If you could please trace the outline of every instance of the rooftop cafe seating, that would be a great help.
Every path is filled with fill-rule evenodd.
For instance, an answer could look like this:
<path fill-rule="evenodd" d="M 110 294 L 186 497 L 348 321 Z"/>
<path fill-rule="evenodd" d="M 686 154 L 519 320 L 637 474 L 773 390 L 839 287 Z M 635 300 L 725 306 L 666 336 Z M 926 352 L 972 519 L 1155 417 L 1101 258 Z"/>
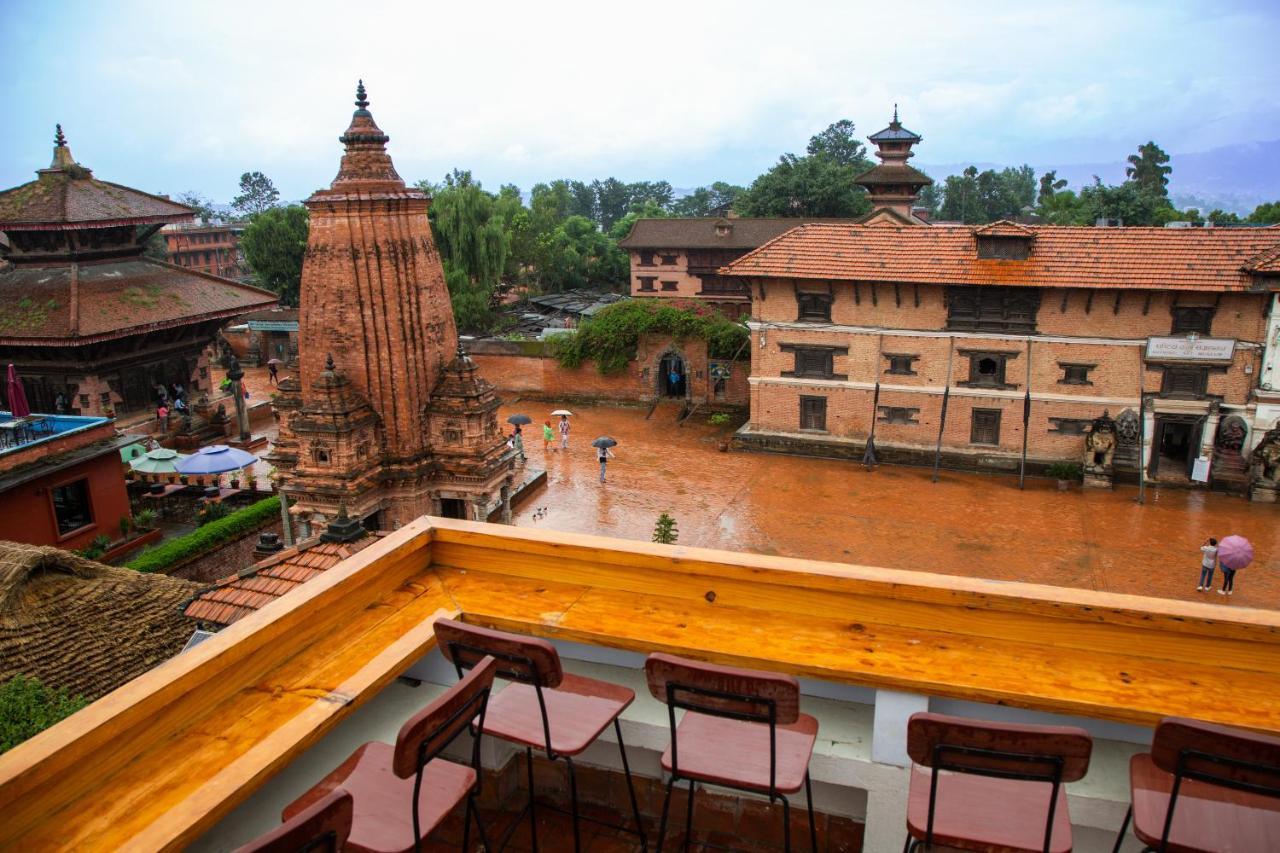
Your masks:
<path fill-rule="evenodd" d="M 1088 771 L 1093 745 L 1091 736 L 1080 728 L 996 723 L 924 712 L 915 714 L 908 720 L 907 751 L 913 762 L 908 800 L 906 853 L 921 847 L 932 851 L 936 846 L 979 851 L 1043 851 L 1047 853 L 1066 853 L 1072 849 L 1072 835 L 1064 783 L 1080 780 Z"/>
<path fill-rule="evenodd" d="M 323 851 L 327 853 L 338 853 L 344 849 L 350 833 L 353 819 L 353 800 L 351 794 L 340 788 L 332 791 L 276 828 L 239 849 L 236 853 L 297 853 L 301 851 Z"/>
<path fill-rule="evenodd" d="M 637 800 L 618 717 L 634 701 L 635 693 L 628 688 L 565 672 L 555 647 L 545 640 L 488 629 L 453 620 L 437 620 L 434 629 L 442 655 L 457 668 L 459 675 L 489 655 L 500 663 L 497 675 L 512 682 L 494 695 L 482 727 L 485 733 L 526 748 L 529 795 L 528 807 L 532 849 L 537 850 L 533 749 L 543 750 L 550 761 L 564 760 L 567 768 L 571 800 L 575 851 L 582 850 L 576 774 L 573 758 L 587 749 L 612 724 L 616 735 L 639 839 L 643 848 L 646 843 Z M 519 819 L 512 824 L 511 832 L 519 825 Z"/>
<path fill-rule="evenodd" d="M 423 841 L 465 799 L 463 850 L 470 850 L 470 826 L 473 816 L 485 851 L 490 849 L 475 799 L 480 777 L 480 743 L 493 680 L 499 669 L 497 661 L 485 656 L 453 687 L 404 723 L 394 745 L 376 741 L 364 744 L 341 765 L 285 809 L 282 818 L 289 824 L 341 788 L 349 792 L 354 802 L 354 818 L 343 850 L 394 853 L 419 852 Z M 470 766 L 459 764 L 438 757 L 454 739 L 475 722 Z"/>
<path fill-rule="evenodd" d="M 1131 805 L 1115 845 L 1118 852 L 1131 818 L 1135 836 L 1150 850 L 1190 853 L 1194 851 L 1263 851 L 1280 849 L 1280 738 L 1187 719 L 1166 718 L 1156 727 L 1150 752 L 1134 755 L 1130 763 Z"/>
<path fill-rule="evenodd" d="M 809 768 L 818 728 L 816 719 L 799 711 L 799 683 L 792 676 L 714 665 L 655 652 L 645 661 L 646 676 L 651 695 L 668 706 L 672 740 L 661 758 L 662 768 L 670 773 L 664 799 L 657 849 L 662 850 L 673 786 L 679 779 L 689 780 L 686 821 L 686 842 L 692 837 L 695 788 L 697 782 L 761 794 L 782 802 L 785 850 L 791 851 L 790 806 L 787 795 L 797 793 L 803 785 L 807 797 L 811 850 L 818 850 Z M 686 712 L 677 726 L 676 709 Z"/>

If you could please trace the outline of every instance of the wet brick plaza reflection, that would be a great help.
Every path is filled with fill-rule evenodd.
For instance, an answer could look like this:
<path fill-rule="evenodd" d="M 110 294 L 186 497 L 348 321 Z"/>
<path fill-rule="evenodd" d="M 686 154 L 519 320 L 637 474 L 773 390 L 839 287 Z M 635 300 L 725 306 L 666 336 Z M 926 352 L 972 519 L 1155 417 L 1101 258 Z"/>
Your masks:
<path fill-rule="evenodd" d="M 1137 486 L 1119 486 L 1113 491 L 1058 491 L 1053 480 L 1028 479 L 1025 491 L 1018 491 L 1016 476 L 943 471 L 935 485 L 928 469 L 881 465 L 873 473 L 852 462 L 741 452 L 718 452 L 718 441 L 731 431 L 708 425 L 702 414 L 680 429 L 665 406 L 646 421 L 644 408 L 575 407 L 570 452 L 544 454 L 540 425 L 555 404 L 520 400 L 503 407 L 500 420 L 517 411 L 536 419 L 525 431 L 529 464 L 547 467 L 548 484 L 522 503 L 515 516 L 516 525 L 649 540 L 658 514 L 667 510 L 678 520 L 679 544 L 804 558 L 1201 601 L 1217 605 L 1275 607 L 1280 591 L 1280 506 L 1248 503 L 1244 498 L 1198 491 L 1148 488 L 1146 505 L 1136 503 Z M 1199 547 L 1208 536 L 1244 535 L 1255 544 L 1256 562 L 1238 573 L 1233 597 L 1197 592 Z M 619 441 L 602 487 L 591 440 L 606 433 Z"/>

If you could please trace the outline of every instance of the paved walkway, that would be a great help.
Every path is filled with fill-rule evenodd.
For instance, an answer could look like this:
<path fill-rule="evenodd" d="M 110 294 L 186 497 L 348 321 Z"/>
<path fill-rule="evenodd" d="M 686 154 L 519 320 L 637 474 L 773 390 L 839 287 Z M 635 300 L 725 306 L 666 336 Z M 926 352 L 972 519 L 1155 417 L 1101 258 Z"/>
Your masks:
<path fill-rule="evenodd" d="M 927 469 L 882 466 L 870 473 L 855 463 L 766 454 L 718 451 L 718 440 L 730 431 L 700 422 L 679 429 L 670 421 L 645 420 L 643 409 L 576 408 L 570 452 L 544 454 L 539 425 L 554 405 L 517 401 L 502 408 L 501 419 L 517 411 L 538 421 L 526 429 L 526 449 L 532 464 L 546 466 L 549 484 L 520 507 L 514 522 L 519 525 L 649 540 L 658 514 L 668 510 L 677 520 L 680 544 L 916 570 L 1260 607 L 1280 607 L 1280 506 L 1252 504 L 1238 497 L 1169 488 L 1149 489 L 1146 505 L 1136 504 L 1137 487 L 1119 487 L 1113 491 L 1057 491 L 1054 481 L 1033 479 L 1019 492 L 1016 477 L 945 472 L 935 485 Z M 1254 543 L 1258 559 L 1236 577 L 1237 592 L 1232 598 L 1196 592 L 1200 546 L 1206 537 L 1232 533 L 1244 535 Z M 591 440 L 604 433 L 620 441 L 605 484 L 601 486 Z"/>

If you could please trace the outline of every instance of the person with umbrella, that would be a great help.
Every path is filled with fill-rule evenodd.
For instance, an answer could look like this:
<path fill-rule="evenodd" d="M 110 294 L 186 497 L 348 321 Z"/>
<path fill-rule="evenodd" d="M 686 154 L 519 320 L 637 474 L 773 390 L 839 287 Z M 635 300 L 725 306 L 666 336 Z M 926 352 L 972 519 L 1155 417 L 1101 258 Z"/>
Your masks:
<path fill-rule="evenodd" d="M 1224 538 L 1218 546 L 1218 560 L 1224 576 L 1222 589 L 1217 590 L 1219 594 L 1228 596 L 1232 594 L 1234 586 L 1234 579 L 1236 572 L 1249 564 L 1254 556 L 1253 547 L 1249 541 L 1242 536 L 1232 535 Z"/>
<path fill-rule="evenodd" d="M 617 445 L 617 441 L 607 436 L 601 436 L 592 443 L 593 447 L 597 448 L 597 456 L 600 467 L 600 483 L 606 483 L 606 472 L 608 459 L 615 457 L 610 448 Z"/>
<path fill-rule="evenodd" d="M 512 445 L 517 452 L 521 461 L 526 461 L 527 458 L 524 452 L 522 432 L 522 426 L 532 423 L 532 419 L 529 416 L 521 414 L 515 414 L 508 417 L 507 422 L 515 427 L 512 438 Z"/>
<path fill-rule="evenodd" d="M 279 360 L 274 358 L 268 361 L 268 376 L 270 385 L 278 385 L 278 368 Z"/>
<path fill-rule="evenodd" d="M 570 424 L 568 419 L 571 413 L 566 410 L 557 410 L 551 413 L 560 417 L 558 428 L 560 436 L 560 448 L 567 451 L 568 447 L 570 428 Z"/>

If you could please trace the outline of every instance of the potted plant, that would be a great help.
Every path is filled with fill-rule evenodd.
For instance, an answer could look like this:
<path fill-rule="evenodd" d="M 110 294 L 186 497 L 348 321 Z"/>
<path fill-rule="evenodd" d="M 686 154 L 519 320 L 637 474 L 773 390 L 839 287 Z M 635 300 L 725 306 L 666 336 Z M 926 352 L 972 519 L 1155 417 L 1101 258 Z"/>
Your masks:
<path fill-rule="evenodd" d="M 151 530 L 154 526 L 156 515 L 154 510 L 150 509 L 142 509 L 135 514 L 134 519 L 135 528 L 139 530 Z"/>
<path fill-rule="evenodd" d="M 1069 489 L 1071 482 L 1079 480 L 1082 471 L 1078 464 L 1070 462 L 1056 462 L 1048 466 L 1046 472 L 1048 476 L 1057 479 L 1057 486 L 1060 491 L 1065 491 Z"/>

